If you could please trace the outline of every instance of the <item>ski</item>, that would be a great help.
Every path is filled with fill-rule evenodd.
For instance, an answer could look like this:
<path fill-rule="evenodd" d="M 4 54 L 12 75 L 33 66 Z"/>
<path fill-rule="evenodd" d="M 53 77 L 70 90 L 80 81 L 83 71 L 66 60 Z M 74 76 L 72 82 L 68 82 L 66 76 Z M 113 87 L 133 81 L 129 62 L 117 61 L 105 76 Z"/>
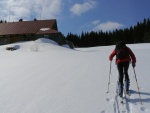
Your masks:
<path fill-rule="evenodd" d="M 124 104 L 124 99 L 123 95 L 121 96 L 117 95 L 120 97 L 120 103 L 123 104 Z"/>
<path fill-rule="evenodd" d="M 129 103 L 128 103 L 130 100 L 130 95 L 131 95 L 128 91 L 127 93 L 124 87 L 123 92 L 123 94 L 121 98 L 119 95 L 118 95 L 120 98 L 120 112 L 125 113 L 127 113 L 129 110 Z"/>
<path fill-rule="evenodd" d="M 125 91 L 126 95 L 130 97 L 131 95 L 130 91 L 126 91 L 126 93 Z"/>
<path fill-rule="evenodd" d="M 120 97 L 120 112 L 125 113 L 126 113 L 126 105 L 125 98 L 124 97 Z"/>
<path fill-rule="evenodd" d="M 130 98 L 131 94 L 129 90 L 128 92 L 124 92 L 126 93 L 126 102 L 129 103 L 130 102 Z"/>
<path fill-rule="evenodd" d="M 124 104 L 124 102 L 123 97 L 120 97 L 121 99 L 120 103 L 123 104 Z"/>
<path fill-rule="evenodd" d="M 119 99 L 118 103 L 119 105 L 119 109 L 118 107 L 120 113 L 126 113 L 125 101 L 123 95 L 121 96 L 123 97 L 120 97 L 119 92 L 119 82 L 117 82 L 116 88 L 117 98 Z M 119 103 L 119 102 L 120 102 L 121 103 Z"/>
<path fill-rule="evenodd" d="M 126 96 L 126 101 L 129 101 L 131 95 L 130 91 L 125 91 L 124 89 L 125 98 Z"/>
<path fill-rule="evenodd" d="M 131 92 L 130 91 L 126 91 L 126 88 L 123 87 L 123 94 L 121 97 L 119 94 L 119 86 L 118 88 L 119 84 L 117 81 L 118 84 L 116 86 L 116 94 L 115 98 L 116 102 L 114 105 L 116 105 L 117 110 L 118 108 L 118 113 L 129 113 L 130 111 L 130 104 L 129 106 L 130 102 L 129 104 L 130 100 Z"/>
<path fill-rule="evenodd" d="M 124 104 L 123 100 L 121 100 L 121 104 Z"/>

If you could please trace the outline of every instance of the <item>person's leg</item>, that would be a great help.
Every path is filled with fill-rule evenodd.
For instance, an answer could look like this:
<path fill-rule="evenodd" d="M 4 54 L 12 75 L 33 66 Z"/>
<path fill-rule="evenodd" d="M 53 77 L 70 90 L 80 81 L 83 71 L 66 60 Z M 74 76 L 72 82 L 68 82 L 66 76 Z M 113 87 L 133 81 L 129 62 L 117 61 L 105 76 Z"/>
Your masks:
<path fill-rule="evenodd" d="M 119 95 L 122 96 L 123 92 L 123 75 L 124 77 L 123 72 L 123 67 L 122 63 L 118 63 L 117 65 L 119 76 Z"/>
<path fill-rule="evenodd" d="M 125 80 L 125 85 L 126 91 L 129 91 L 130 81 L 128 73 L 129 63 L 130 62 L 124 62 L 124 68 Z"/>

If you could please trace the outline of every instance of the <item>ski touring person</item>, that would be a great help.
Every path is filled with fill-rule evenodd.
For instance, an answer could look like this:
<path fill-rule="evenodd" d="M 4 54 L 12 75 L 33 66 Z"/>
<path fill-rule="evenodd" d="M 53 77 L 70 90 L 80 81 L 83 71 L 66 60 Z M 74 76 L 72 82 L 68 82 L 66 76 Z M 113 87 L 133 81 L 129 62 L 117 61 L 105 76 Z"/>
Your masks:
<path fill-rule="evenodd" d="M 130 81 L 128 73 L 129 63 L 132 62 L 133 69 L 135 66 L 136 62 L 136 58 L 134 54 L 130 48 L 126 46 L 125 42 L 121 41 L 117 43 L 116 42 L 116 46 L 112 53 L 110 54 L 109 59 L 111 61 L 112 61 L 114 56 L 116 55 L 116 63 L 119 75 L 118 85 L 119 87 L 119 96 L 122 97 L 123 95 L 123 91 L 124 83 L 123 85 L 124 76 L 125 74 L 125 89 L 127 94 L 129 94 L 129 91 Z"/>

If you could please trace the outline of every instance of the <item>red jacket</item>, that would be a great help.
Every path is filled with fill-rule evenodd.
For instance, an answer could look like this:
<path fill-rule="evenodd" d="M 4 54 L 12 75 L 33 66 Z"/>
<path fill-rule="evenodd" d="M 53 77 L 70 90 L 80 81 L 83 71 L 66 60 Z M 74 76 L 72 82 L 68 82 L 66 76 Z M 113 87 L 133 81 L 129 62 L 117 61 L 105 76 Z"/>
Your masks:
<path fill-rule="evenodd" d="M 128 51 L 130 57 L 129 58 L 121 59 L 123 60 L 117 59 L 116 58 L 116 63 L 124 62 L 129 61 L 131 61 L 132 58 L 132 64 L 135 64 L 136 62 L 136 58 L 134 54 L 129 47 L 126 47 Z M 114 50 L 109 57 L 109 59 L 111 62 L 113 58 L 116 54 L 116 50 Z"/>

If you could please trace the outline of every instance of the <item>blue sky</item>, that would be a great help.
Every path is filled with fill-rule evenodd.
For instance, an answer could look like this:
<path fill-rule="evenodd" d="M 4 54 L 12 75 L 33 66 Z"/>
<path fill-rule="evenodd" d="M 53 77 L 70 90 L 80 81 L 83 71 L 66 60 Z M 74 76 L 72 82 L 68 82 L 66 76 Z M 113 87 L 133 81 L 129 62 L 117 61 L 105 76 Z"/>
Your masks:
<path fill-rule="evenodd" d="M 0 0 L 0 20 L 7 20 L 8 22 L 17 21 L 21 18 L 26 21 L 28 20 L 32 20 L 35 18 L 44 20 L 45 19 L 57 19 L 57 22 L 59 31 L 66 35 L 71 32 L 71 33 L 76 34 L 81 34 L 82 31 L 86 32 L 89 31 L 97 31 L 101 30 L 105 32 L 106 31 L 111 31 L 115 29 L 119 29 L 128 28 L 137 24 L 137 22 L 143 21 L 144 18 L 150 18 L 150 12 L 149 14 L 150 8 L 150 0 L 143 0 L 145 1 L 139 0 Z"/>

